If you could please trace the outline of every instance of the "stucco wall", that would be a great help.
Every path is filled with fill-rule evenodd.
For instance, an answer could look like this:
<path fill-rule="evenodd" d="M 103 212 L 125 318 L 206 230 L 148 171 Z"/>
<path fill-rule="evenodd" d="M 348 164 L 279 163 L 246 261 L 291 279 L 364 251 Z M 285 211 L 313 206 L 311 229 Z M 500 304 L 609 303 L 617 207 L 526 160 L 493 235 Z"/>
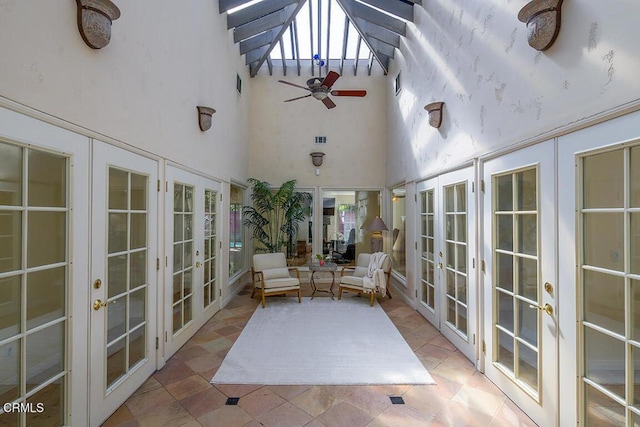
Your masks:
<path fill-rule="evenodd" d="M 634 77 L 640 65 L 637 43 L 640 33 L 636 21 L 640 13 L 640 3 L 632 0 L 616 0 L 609 2 L 594 2 L 590 0 L 566 0 L 562 7 L 562 26 L 555 44 L 543 53 L 528 46 L 526 26 L 517 19 L 518 12 L 528 2 L 509 0 L 438 0 L 423 2 L 422 7 L 415 7 L 415 25 L 408 24 L 408 35 L 391 65 L 387 87 L 390 99 L 388 103 L 389 141 L 387 152 L 387 184 L 413 180 L 459 164 L 463 161 L 536 136 L 636 100 L 640 99 L 640 82 Z M 430 127 L 424 105 L 435 101 L 445 102 L 443 123 L 439 130 Z M 402 91 L 394 95 L 393 80 L 401 69 Z"/>
<path fill-rule="evenodd" d="M 116 1 L 122 16 L 113 22 L 111 43 L 101 50 L 93 50 L 84 43 L 77 28 L 75 1 L 24 0 L 0 0 L 0 95 L 51 115 L 222 179 L 246 179 L 248 101 L 250 97 L 247 70 L 226 28 L 226 15 L 219 15 L 217 1 L 191 0 L 187 2 L 159 2 L 152 0 Z M 217 110 L 210 130 L 202 133 L 198 127 L 196 105 L 207 105 Z M 241 97 L 236 91 L 236 72 L 245 82 Z"/>
<path fill-rule="evenodd" d="M 297 178 L 299 187 L 327 186 L 345 188 L 380 187 L 384 185 L 387 132 L 385 75 L 366 76 L 366 70 L 360 71 L 357 77 L 345 72 L 334 85 L 334 89 L 363 89 L 368 91 L 365 98 L 331 97 L 337 106 L 329 110 L 318 100 L 310 98 L 285 103 L 284 100 L 306 95 L 304 90 L 276 82 L 280 79 L 304 86 L 307 79 L 311 78 L 310 70 L 299 77 L 291 71 L 284 78 L 281 68 L 274 70 L 274 76 L 259 75 L 251 80 L 252 90 L 252 100 L 250 110 L 250 144 L 249 167 L 251 176 L 277 185 L 289 179 Z M 325 153 L 319 176 L 315 176 L 315 168 L 312 164 L 310 152 L 321 151 Z M 313 136 L 327 136 L 327 145 L 316 145 Z"/>

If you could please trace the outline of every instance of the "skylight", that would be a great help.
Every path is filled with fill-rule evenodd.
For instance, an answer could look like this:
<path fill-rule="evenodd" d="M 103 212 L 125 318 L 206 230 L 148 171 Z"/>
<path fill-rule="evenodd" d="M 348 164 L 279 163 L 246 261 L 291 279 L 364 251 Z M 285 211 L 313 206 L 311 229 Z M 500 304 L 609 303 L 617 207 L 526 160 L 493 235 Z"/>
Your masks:
<path fill-rule="evenodd" d="M 338 69 L 341 74 L 345 66 L 351 66 L 357 75 L 359 62 L 370 75 L 372 67 L 379 66 L 386 74 L 390 58 L 394 58 L 394 50 L 400 46 L 400 37 L 406 36 L 406 23 L 413 20 L 413 6 L 422 0 L 218 0 L 221 13 L 227 12 L 227 25 L 234 30 L 234 41 L 240 44 L 240 54 L 245 55 L 251 76 L 255 75 L 266 62 L 271 75 L 273 67 L 281 64 L 285 74 L 288 67 L 295 67 L 300 75 L 301 68 L 310 66 L 312 75 L 318 66 L 324 65 L 326 69 Z"/>

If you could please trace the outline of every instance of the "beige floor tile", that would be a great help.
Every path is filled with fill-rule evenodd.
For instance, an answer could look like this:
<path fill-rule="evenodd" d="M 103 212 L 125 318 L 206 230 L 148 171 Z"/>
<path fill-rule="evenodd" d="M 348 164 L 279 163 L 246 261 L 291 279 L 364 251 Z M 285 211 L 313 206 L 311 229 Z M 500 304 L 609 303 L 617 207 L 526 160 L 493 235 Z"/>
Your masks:
<path fill-rule="evenodd" d="M 191 376 L 179 381 L 167 385 L 166 388 L 177 400 L 180 400 L 197 393 L 208 389 L 212 387 L 210 383 L 198 375 L 195 374 Z"/>
<path fill-rule="evenodd" d="M 205 427 L 240 427 L 252 421 L 254 418 L 241 408 L 238 406 L 231 406 L 225 405 L 198 417 L 198 421 Z"/>
<path fill-rule="evenodd" d="M 181 404 L 193 417 L 198 418 L 206 413 L 219 408 L 225 404 L 228 397 L 214 387 L 210 387 L 209 389 L 194 394 L 179 401 Z"/>
<path fill-rule="evenodd" d="M 240 399 L 239 404 L 244 410 L 255 418 L 265 414 L 275 408 L 285 403 L 285 400 L 267 387 L 263 387 L 246 395 Z"/>
<path fill-rule="evenodd" d="M 425 415 L 408 405 L 391 405 L 371 422 L 367 427 L 394 427 L 398 426 L 407 427 L 424 427 L 431 419 L 431 417 Z"/>
<path fill-rule="evenodd" d="M 314 386 L 305 392 L 297 396 L 291 400 L 293 404 L 313 417 L 317 417 L 328 409 L 332 407 L 336 400 L 336 397 L 330 394 L 318 386 Z"/>
<path fill-rule="evenodd" d="M 389 396 L 372 387 L 359 387 L 343 401 L 357 408 L 374 418 L 386 409 L 391 403 Z"/>
<path fill-rule="evenodd" d="M 365 426 L 372 421 L 373 417 L 362 410 L 357 408 L 346 402 L 343 402 L 332 407 L 317 417 L 318 421 L 319 421 L 327 426 L 336 427 L 356 427 Z"/>
<path fill-rule="evenodd" d="M 291 427 L 305 426 L 314 419 L 311 416 L 294 405 L 286 401 L 285 403 L 273 409 L 267 413 L 256 418 L 261 426 L 270 427 L 280 427 L 284 426 Z"/>

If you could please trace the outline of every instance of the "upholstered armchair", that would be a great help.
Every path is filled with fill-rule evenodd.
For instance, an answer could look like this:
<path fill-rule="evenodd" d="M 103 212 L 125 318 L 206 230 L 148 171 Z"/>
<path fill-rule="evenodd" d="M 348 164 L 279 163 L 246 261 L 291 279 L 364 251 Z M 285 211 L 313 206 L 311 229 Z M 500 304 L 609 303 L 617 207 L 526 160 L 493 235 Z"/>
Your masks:
<path fill-rule="evenodd" d="M 368 272 L 372 254 L 366 253 L 359 253 L 355 267 L 346 266 L 342 268 L 338 296 L 338 300 L 341 300 L 343 291 L 350 292 L 354 292 L 360 294 L 367 294 L 363 281 Z M 391 295 L 389 290 L 391 269 L 391 258 L 386 256 L 381 268 L 384 272 L 384 278 L 386 286 L 386 295 L 391 299 Z M 376 290 L 370 293 L 370 306 L 374 305 Z M 351 272 L 353 274 L 345 274 Z"/>
<path fill-rule="evenodd" d="M 264 308 L 266 304 L 266 296 L 278 294 L 284 294 L 292 292 L 296 292 L 298 296 L 298 302 L 301 303 L 300 277 L 298 268 L 287 267 L 285 253 L 253 254 L 252 280 L 254 285 L 251 297 L 253 298 L 258 289 L 261 294 L 262 307 Z M 291 272 L 295 272 L 296 277 L 291 277 Z"/>

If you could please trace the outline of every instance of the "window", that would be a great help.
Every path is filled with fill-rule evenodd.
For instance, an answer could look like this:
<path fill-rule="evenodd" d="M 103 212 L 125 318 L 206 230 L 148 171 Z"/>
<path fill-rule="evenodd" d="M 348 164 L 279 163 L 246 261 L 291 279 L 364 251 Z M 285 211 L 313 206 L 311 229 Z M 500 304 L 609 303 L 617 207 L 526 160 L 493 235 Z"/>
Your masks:
<path fill-rule="evenodd" d="M 393 260 L 393 270 L 402 276 L 406 276 L 406 264 L 405 255 L 406 253 L 405 234 L 406 229 L 405 224 L 405 201 L 406 189 L 404 185 L 391 190 L 392 202 L 391 216 L 390 220 L 391 228 L 391 253 Z"/>
<path fill-rule="evenodd" d="M 245 255 L 244 246 L 245 236 L 242 224 L 242 208 L 244 200 L 245 189 L 239 186 L 231 184 L 230 191 L 230 199 L 229 216 L 230 220 L 229 243 L 229 277 L 232 277 L 245 268 Z"/>

